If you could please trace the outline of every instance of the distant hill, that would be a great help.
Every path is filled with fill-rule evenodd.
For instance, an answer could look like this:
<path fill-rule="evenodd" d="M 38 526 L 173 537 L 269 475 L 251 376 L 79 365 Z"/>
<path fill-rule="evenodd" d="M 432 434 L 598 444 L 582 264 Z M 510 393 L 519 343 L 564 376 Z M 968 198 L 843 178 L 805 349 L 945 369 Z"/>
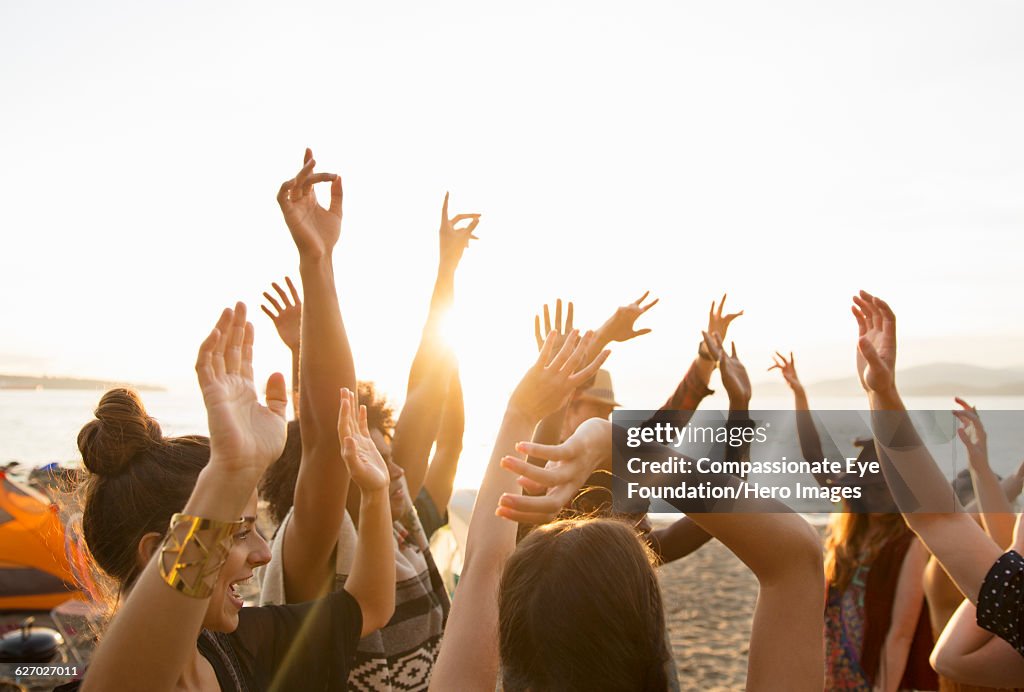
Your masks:
<path fill-rule="evenodd" d="M 935 363 L 897 371 L 897 381 L 901 394 L 908 396 L 1024 396 L 1024 369 L 1005 368 L 997 369 L 954 363 Z M 859 395 L 862 390 L 856 376 L 846 378 L 825 380 L 813 383 L 804 383 L 810 395 L 843 397 Z M 788 393 L 790 389 L 780 378 L 776 381 L 761 382 L 755 389 L 759 394 L 780 395 Z"/>
<path fill-rule="evenodd" d="M 39 389 L 52 390 L 104 390 L 119 386 L 129 386 L 140 391 L 165 391 L 165 388 L 156 385 L 119 383 L 97 380 L 62 377 L 40 377 L 0 374 L 0 390 L 35 390 Z"/>

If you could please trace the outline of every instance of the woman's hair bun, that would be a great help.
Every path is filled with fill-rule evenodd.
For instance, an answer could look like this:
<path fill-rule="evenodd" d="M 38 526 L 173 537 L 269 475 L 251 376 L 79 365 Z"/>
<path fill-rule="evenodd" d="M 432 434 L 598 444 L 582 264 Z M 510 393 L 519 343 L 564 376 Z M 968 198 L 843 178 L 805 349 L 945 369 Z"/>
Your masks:
<path fill-rule="evenodd" d="M 129 389 L 117 388 L 104 393 L 94 413 L 95 418 L 84 426 L 78 436 L 78 444 L 85 466 L 93 473 L 103 475 L 115 475 L 126 471 L 130 461 L 140 452 L 162 440 L 161 429 L 155 419 L 149 417 L 137 393 Z"/>

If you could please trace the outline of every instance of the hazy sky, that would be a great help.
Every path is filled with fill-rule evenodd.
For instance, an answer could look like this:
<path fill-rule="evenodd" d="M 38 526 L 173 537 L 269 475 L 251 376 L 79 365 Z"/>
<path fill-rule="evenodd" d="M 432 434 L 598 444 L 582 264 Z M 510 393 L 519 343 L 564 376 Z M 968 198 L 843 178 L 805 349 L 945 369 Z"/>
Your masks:
<path fill-rule="evenodd" d="M 709 301 L 728 289 L 732 306 L 748 311 L 732 332 L 757 381 L 775 348 L 796 350 L 806 379 L 852 375 L 854 330 L 848 297 L 861 286 L 886 297 L 899 313 L 903 365 L 952 360 L 985 365 L 1024 365 L 1018 290 L 1024 221 L 1024 5 L 1017 2 L 608 2 L 508 3 L 4 2 L 0 7 L 0 226 L 3 230 L 0 372 L 53 373 L 192 386 L 194 351 L 224 305 L 246 299 L 255 316 L 259 370 L 288 369 L 287 355 L 257 303 L 271 281 L 297 272 L 297 256 L 274 199 L 279 184 L 298 170 L 304 146 L 312 147 L 323 170 L 341 172 L 345 186 L 344 232 L 336 254 L 342 303 L 360 371 L 399 399 L 426 308 L 436 262 L 437 223 L 444 190 L 452 190 L 452 210 L 484 213 L 458 276 L 458 344 L 470 407 L 499 406 L 533 355 L 532 315 L 546 299 L 576 298 L 579 325 L 596 326 L 612 309 L 650 289 L 663 302 L 643 318 L 654 334 L 618 348 L 610 361 L 622 402 L 635 407 L 661 403 L 693 356 Z"/>

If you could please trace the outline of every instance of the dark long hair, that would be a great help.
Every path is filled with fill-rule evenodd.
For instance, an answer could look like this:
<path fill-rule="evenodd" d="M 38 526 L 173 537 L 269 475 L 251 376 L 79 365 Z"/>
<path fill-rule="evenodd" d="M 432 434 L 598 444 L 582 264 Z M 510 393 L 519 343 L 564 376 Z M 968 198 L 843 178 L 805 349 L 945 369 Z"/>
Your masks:
<path fill-rule="evenodd" d="M 538 528 L 522 541 L 505 566 L 499 593 L 499 638 L 503 685 L 506 692 L 585 689 L 663 691 L 667 687 L 665 664 L 668 659 L 662 601 L 649 547 L 623 522 L 607 519 L 566 519 Z"/>

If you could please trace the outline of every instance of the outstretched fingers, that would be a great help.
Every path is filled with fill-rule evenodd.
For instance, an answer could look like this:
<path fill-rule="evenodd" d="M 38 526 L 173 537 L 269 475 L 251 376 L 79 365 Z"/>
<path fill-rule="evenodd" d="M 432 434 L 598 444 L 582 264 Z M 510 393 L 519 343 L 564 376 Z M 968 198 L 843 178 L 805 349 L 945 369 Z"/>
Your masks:
<path fill-rule="evenodd" d="M 288 307 L 294 307 L 290 300 L 288 296 L 283 289 L 278 283 L 274 282 L 273 281 L 272 286 L 276 291 L 280 297 L 284 305 Z"/>
<path fill-rule="evenodd" d="M 240 372 L 243 377 L 250 386 L 255 389 L 254 379 L 253 358 L 254 332 L 254 325 L 250 322 L 246 322 L 244 327 L 241 354 Z"/>
<path fill-rule="evenodd" d="M 594 376 L 610 355 L 610 350 L 604 350 L 597 355 L 587 366 L 580 370 L 570 377 L 569 382 L 572 386 L 577 387 L 581 386 L 587 381 Z"/>
<path fill-rule="evenodd" d="M 549 445 L 525 441 L 516 445 L 516 450 L 531 457 L 549 461 L 555 460 L 556 461 L 567 458 L 569 451 L 565 444 Z"/>
<path fill-rule="evenodd" d="M 660 300 L 660 298 L 657 298 L 645 306 L 642 306 L 639 312 L 639 315 L 642 315 L 657 304 Z M 649 332 L 651 330 L 645 330 Z"/>
<path fill-rule="evenodd" d="M 293 283 L 290 277 L 286 276 L 285 280 L 288 286 L 291 296 L 292 296 L 293 304 L 297 306 L 301 304 L 301 300 L 298 293 L 296 288 Z"/>
<path fill-rule="evenodd" d="M 229 337 L 224 356 L 225 370 L 226 374 L 236 374 L 240 372 L 242 356 L 242 346 L 244 339 L 246 320 L 246 306 L 239 301 L 236 305 L 230 328 Z"/>
<path fill-rule="evenodd" d="M 221 334 L 218 328 L 214 327 L 202 343 L 199 350 L 195 367 L 201 386 L 215 378 L 215 371 L 213 363 L 213 355 L 217 345 L 221 338 Z"/>
<path fill-rule="evenodd" d="M 217 333 L 217 341 L 213 344 L 213 348 L 210 355 L 213 377 L 218 378 L 224 375 L 226 371 L 225 362 L 225 351 L 227 350 L 231 327 L 235 313 L 230 308 L 226 308 L 222 313 L 214 331 Z"/>
<path fill-rule="evenodd" d="M 548 495 L 536 496 L 528 496 L 512 494 L 504 494 L 500 499 L 496 515 L 521 523 L 534 524 L 542 524 L 552 520 L 572 496 L 568 493 L 557 492 Z"/>
<path fill-rule="evenodd" d="M 574 329 L 567 336 L 560 350 L 550 362 L 547 367 L 555 371 L 559 371 L 569 359 L 574 352 L 578 344 L 579 338 L 578 330 Z"/>
<path fill-rule="evenodd" d="M 283 312 L 283 308 L 277 301 L 270 293 L 265 291 L 263 295 L 266 300 L 274 306 L 278 313 Z M 269 315 L 271 315 L 273 320 L 274 317 L 264 305 L 263 310 Z"/>

